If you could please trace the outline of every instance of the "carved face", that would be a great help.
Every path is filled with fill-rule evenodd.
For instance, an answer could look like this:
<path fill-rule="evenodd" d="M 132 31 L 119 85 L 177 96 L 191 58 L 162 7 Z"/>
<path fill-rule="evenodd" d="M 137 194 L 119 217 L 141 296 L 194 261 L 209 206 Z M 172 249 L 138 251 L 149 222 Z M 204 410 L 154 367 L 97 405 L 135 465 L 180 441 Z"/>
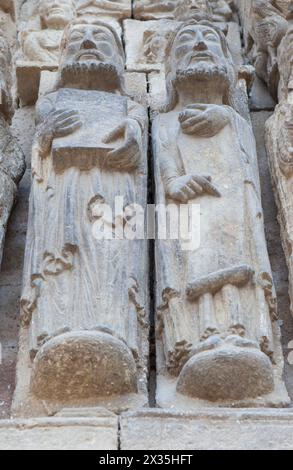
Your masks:
<path fill-rule="evenodd" d="M 190 17 L 192 17 L 192 19 L 195 15 L 200 14 L 203 12 L 209 12 L 210 9 L 209 2 L 208 0 L 189 0 L 190 8 Z"/>
<path fill-rule="evenodd" d="M 66 74 L 66 81 L 71 80 L 72 74 L 79 79 L 81 84 L 91 75 L 91 84 L 89 88 L 97 89 L 108 85 L 109 88 L 113 88 L 114 84 L 119 82 L 124 70 L 124 58 L 113 33 L 107 25 L 99 24 L 76 24 L 71 26 L 67 33 L 66 46 L 62 54 L 60 67 L 63 78 Z"/>
<path fill-rule="evenodd" d="M 110 63 L 114 65 L 121 64 L 121 57 L 114 37 L 111 31 L 106 26 L 82 24 L 80 25 L 75 25 L 70 29 L 65 57 L 65 62 L 83 62 Z"/>
<path fill-rule="evenodd" d="M 176 0 L 176 4 L 174 5 L 175 11 L 175 16 L 178 20 L 182 21 L 192 19 L 198 20 L 211 18 L 212 11 L 211 9 L 209 0 Z"/>
<path fill-rule="evenodd" d="M 40 4 L 39 11 L 42 22 L 47 28 L 64 28 L 68 24 L 74 19 L 76 10 L 74 0 L 42 0 Z"/>
<path fill-rule="evenodd" d="M 180 69 L 186 71 L 191 69 L 195 69 L 202 66 L 217 65 L 225 64 L 226 62 L 222 47 L 221 40 L 217 31 L 206 25 L 188 25 L 180 30 L 175 39 L 172 51 L 172 67 L 176 70 Z"/>

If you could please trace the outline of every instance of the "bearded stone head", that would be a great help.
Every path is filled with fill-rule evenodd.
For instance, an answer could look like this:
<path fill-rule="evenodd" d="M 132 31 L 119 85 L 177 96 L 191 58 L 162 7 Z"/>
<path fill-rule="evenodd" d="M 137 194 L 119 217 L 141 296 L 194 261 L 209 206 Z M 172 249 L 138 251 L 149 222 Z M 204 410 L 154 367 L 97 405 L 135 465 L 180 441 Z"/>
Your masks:
<path fill-rule="evenodd" d="M 39 7 L 39 13 L 43 30 L 44 29 L 48 28 L 55 29 L 62 29 L 74 19 L 76 14 L 76 8 L 74 0 L 41 0 Z"/>
<path fill-rule="evenodd" d="M 207 21 L 191 21 L 186 23 L 181 24 L 171 37 L 167 48 L 166 76 L 168 99 L 167 108 L 173 109 L 177 102 L 177 86 L 183 83 L 187 86 L 205 87 L 208 82 L 213 81 L 215 85 L 224 96 L 224 103 L 229 105 L 229 96 L 233 87 L 235 87 L 236 75 L 231 55 L 228 48 L 226 38 L 220 29 L 213 24 Z"/>
<path fill-rule="evenodd" d="M 4 114 L 7 118 L 11 117 L 12 107 L 12 100 L 10 92 L 11 78 L 10 72 L 11 54 L 6 40 L 3 34 L 0 31 L 0 112 Z"/>
<path fill-rule="evenodd" d="M 82 20 L 76 20 L 69 25 L 65 31 L 61 45 L 61 56 L 59 70 L 60 80 L 60 86 L 65 86 L 86 89 L 91 89 L 109 91 L 121 90 L 123 87 L 123 79 L 125 63 L 125 58 L 122 44 L 118 35 L 113 27 L 101 21 Z"/>

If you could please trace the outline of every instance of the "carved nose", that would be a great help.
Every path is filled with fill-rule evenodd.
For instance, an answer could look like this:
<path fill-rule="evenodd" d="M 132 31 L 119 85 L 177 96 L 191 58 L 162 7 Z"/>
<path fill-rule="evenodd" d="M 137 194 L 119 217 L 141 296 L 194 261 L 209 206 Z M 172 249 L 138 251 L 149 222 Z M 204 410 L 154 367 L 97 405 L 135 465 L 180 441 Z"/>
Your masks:
<path fill-rule="evenodd" d="M 93 40 L 89 39 L 91 38 L 86 38 L 82 43 L 81 48 L 84 49 L 96 49 L 96 45 Z"/>
<path fill-rule="evenodd" d="M 202 40 L 198 40 L 194 43 L 193 48 L 193 49 L 199 51 L 206 50 L 207 48 L 207 47 L 206 43 Z"/>

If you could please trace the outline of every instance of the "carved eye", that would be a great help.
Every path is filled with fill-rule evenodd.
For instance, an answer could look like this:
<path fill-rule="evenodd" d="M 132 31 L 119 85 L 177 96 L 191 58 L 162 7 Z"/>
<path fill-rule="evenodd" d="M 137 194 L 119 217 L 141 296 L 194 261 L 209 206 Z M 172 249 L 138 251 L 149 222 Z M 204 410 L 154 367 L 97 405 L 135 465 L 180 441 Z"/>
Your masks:
<path fill-rule="evenodd" d="M 74 41 L 79 40 L 83 38 L 83 34 L 77 31 L 76 31 L 72 33 L 70 37 L 72 41 L 73 40 Z"/>
<path fill-rule="evenodd" d="M 218 38 L 214 33 L 210 32 L 206 32 L 204 35 L 205 39 L 213 41 L 217 41 L 218 39 Z"/>
<path fill-rule="evenodd" d="M 187 33 L 182 34 L 179 38 L 179 41 L 182 42 L 186 42 L 191 40 L 192 39 L 192 35 Z"/>
<path fill-rule="evenodd" d="M 93 36 L 97 39 L 101 40 L 108 41 L 108 39 L 107 35 L 98 31 L 94 32 L 93 31 Z"/>

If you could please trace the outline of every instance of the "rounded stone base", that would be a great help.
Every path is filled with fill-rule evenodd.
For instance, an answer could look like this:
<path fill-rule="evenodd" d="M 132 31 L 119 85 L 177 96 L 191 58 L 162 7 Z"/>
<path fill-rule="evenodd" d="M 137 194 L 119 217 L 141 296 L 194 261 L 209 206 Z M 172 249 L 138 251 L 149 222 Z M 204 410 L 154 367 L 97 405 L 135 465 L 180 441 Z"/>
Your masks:
<path fill-rule="evenodd" d="M 241 400 L 247 398 L 254 398 L 272 392 L 274 387 L 273 369 L 269 358 L 263 353 L 256 349 L 242 348 L 229 345 L 225 345 L 220 348 L 202 352 L 192 356 L 183 368 L 178 379 L 177 388 L 178 392 L 191 397 L 208 400 L 214 402 L 220 400 Z"/>
<path fill-rule="evenodd" d="M 120 340 L 107 333 L 95 331 L 66 333 L 58 336 L 47 342 L 38 352 L 34 361 L 31 382 L 31 392 L 40 399 L 64 401 L 95 398 L 128 393 L 137 391 L 136 365 L 132 354 L 128 347 Z"/>

